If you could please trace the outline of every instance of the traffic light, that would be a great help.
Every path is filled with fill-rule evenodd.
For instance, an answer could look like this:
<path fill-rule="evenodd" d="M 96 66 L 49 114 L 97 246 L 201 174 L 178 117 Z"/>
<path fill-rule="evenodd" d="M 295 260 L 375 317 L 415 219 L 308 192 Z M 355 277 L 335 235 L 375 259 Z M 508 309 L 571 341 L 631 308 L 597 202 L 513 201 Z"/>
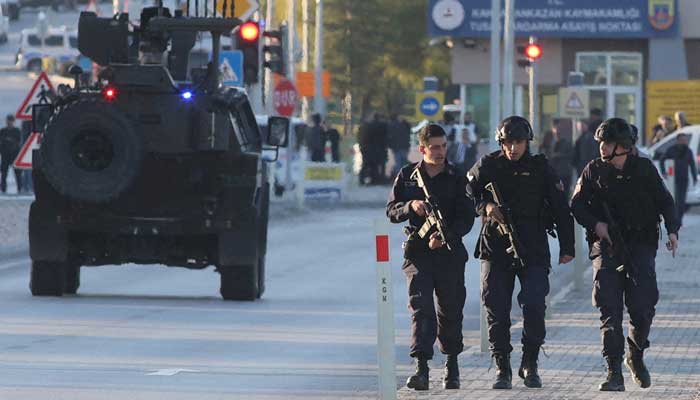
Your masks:
<path fill-rule="evenodd" d="M 263 32 L 263 37 L 268 38 L 268 43 L 263 46 L 263 53 L 267 55 L 263 64 L 265 68 L 269 68 L 272 72 L 283 75 L 286 75 L 286 46 L 287 30 L 286 25 L 282 25 L 279 30 Z"/>
<path fill-rule="evenodd" d="M 526 45 L 521 45 L 517 47 L 518 53 L 526 57 L 526 59 L 519 59 L 517 64 L 521 67 L 528 67 L 538 60 L 542 55 L 542 49 L 540 45 L 535 42 L 532 42 Z"/>
<path fill-rule="evenodd" d="M 259 46 L 260 30 L 257 22 L 249 21 L 240 25 L 236 33 L 236 48 L 242 52 L 243 58 L 243 80 L 245 84 L 253 84 L 258 82 L 259 58 Z"/>

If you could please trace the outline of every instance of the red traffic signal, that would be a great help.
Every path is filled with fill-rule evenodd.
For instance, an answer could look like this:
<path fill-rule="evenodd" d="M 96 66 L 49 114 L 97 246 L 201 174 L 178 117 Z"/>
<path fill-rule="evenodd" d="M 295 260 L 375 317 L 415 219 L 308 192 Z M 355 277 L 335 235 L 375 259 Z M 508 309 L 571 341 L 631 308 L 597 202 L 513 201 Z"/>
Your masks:
<path fill-rule="evenodd" d="M 249 21 L 242 24 L 239 29 L 240 33 L 240 38 L 246 41 L 254 41 L 258 40 L 259 35 L 260 31 L 258 24 L 251 21 Z"/>
<path fill-rule="evenodd" d="M 542 55 L 542 48 L 537 44 L 532 43 L 534 44 L 528 44 L 525 48 L 525 54 L 531 61 L 535 61 L 539 59 Z"/>

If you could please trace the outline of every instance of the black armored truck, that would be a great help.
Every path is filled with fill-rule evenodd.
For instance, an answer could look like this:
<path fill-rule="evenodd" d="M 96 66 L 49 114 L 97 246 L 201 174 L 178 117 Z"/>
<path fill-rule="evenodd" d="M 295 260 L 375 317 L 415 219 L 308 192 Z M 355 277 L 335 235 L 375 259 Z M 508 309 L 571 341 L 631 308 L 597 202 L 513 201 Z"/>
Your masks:
<path fill-rule="evenodd" d="M 43 133 L 40 149 L 33 153 L 33 174 L 36 197 L 30 209 L 29 224 L 31 266 L 30 287 L 32 295 L 55 296 L 77 293 L 81 267 L 120 264 L 159 264 L 197 269 L 215 266 L 220 275 L 220 294 L 226 300 L 253 300 L 261 296 L 265 288 L 265 262 L 269 201 L 269 188 L 265 152 L 275 155 L 279 146 L 285 146 L 289 120 L 271 116 L 264 132 L 259 128 L 245 89 L 222 86 L 219 69 L 220 41 L 240 25 L 239 19 L 196 15 L 178 10 L 172 16 L 169 9 L 160 6 L 143 8 L 138 26 L 130 23 L 128 14 L 118 14 L 111 18 L 101 18 L 89 11 L 80 14 L 78 46 L 81 52 L 102 67 L 96 82 L 85 83 L 79 66 L 72 67 L 76 85 L 59 87 L 52 101 L 33 106 L 33 129 Z M 212 54 L 207 66 L 190 65 L 189 52 L 203 34 L 212 42 Z"/>

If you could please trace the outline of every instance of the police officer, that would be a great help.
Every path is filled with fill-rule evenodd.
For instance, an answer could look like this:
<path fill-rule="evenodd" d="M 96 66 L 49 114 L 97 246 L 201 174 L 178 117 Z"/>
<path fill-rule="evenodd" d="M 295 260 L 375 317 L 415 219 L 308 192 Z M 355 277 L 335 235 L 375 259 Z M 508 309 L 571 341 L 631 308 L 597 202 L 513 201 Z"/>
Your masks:
<path fill-rule="evenodd" d="M 627 343 L 630 352 L 624 361 L 635 381 L 644 389 L 651 385 L 650 375 L 643 361 L 643 351 L 650 346 L 648 338 L 659 294 L 655 275 L 655 259 L 659 237 L 659 215 L 663 217 L 669 239 L 666 247 L 675 254 L 678 244 L 678 225 L 673 199 L 651 161 L 632 154 L 634 131 L 624 119 L 612 118 L 602 123 L 594 134 L 599 146 L 601 158 L 591 161 L 585 168 L 577 184 L 572 201 L 572 211 L 577 221 L 586 228 L 590 252 L 594 270 L 593 303 L 600 311 L 602 346 L 608 369 L 607 379 L 598 387 L 603 391 L 625 391 L 621 369 L 625 341 L 622 333 L 623 299 L 630 316 Z M 622 239 L 611 236 L 610 226 L 613 222 L 620 228 Z M 606 218 L 606 206 L 612 219 Z"/>
<path fill-rule="evenodd" d="M 419 149 L 424 159 L 420 162 L 407 165 L 401 169 L 396 178 L 388 202 L 386 212 L 392 223 L 400 223 L 408 220 L 409 224 L 405 229 L 408 238 L 404 245 L 404 257 L 403 270 L 407 278 L 409 300 L 408 307 L 412 317 L 410 356 L 416 359 L 416 373 L 408 379 L 407 386 L 416 390 L 427 390 L 429 386 L 429 373 L 428 362 L 433 356 L 433 345 L 438 338 L 440 351 L 447 356 L 443 385 L 444 389 L 458 389 L 460 385 L 457 358 L 463 349 L 462 322 L 466 292 L 464 280 L 465 266 L 468 256 L 461 238 L 470 231 L 474 221 L 473 204 L 466 195 L 464 175 L 458 174 L 455 167 L 446 161 L 446 133 L 439 125 L 429 124 L 418 133 Z M 438 232 L 426 232 L 422 239 L 418 232 L 425 222 L 427 212 L 426 197 L 416 178 L 419 171 L 429 191 L 436 199 L 447 228 L 446 237 L 441 237 Z M 433 298 L 437 297 L 437 313 Z"/>
<path fill-rule="evenodd" d="M 496 134 L 501 150 L 485 156 L 469 171 L 467 191 L 475 203 L 477 213 L 481 215 L 483 224 L 475 255 L 482 260 L 481 294 L 483 303 L 486 307 L 490 348 L 497 367 L 497 376 L 493 389 L 512 389 L 510 329 L 511 301 L 516 275 L 522 288 L 518 296 L 518 302 L 522 309 L 524 320 L 522 337 L 523 355 L 519 373 L 527 387 L 541 387 L 542 383 L 537 370 L 538 355 L 545 338 L 545 298 L 549 291 L 550 254 L 547 237 L 547 230 L 551 232 L 555 224 L 559 237 L 560 250 L 558 260 L 560 264 L 568 263 L 574 258 L 574 240 L 573 221 L 566 202 L 563 184 L 543 155 L 531 155 L 529 143 L 533 138 L 532 128 L 526 119 L 516 116 L 505 118 L 499 125 Z M 512 244 L 498 227 L 505 222 L 503 212 L 497 205 L 493 195 L 486 187 L 490 183 L 495 183 L 500 192 L 501 200 L 510 211 L 513 223 L 521 244 L 519 251 L 525 267 L 520 267 L 514 255 L 507 250 Z"/>

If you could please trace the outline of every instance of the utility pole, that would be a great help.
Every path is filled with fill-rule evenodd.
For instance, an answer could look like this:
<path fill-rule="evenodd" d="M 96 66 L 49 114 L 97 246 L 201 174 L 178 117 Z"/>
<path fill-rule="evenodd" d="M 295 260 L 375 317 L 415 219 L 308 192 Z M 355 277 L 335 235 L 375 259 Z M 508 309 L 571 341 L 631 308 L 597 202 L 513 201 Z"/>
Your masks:
<path fill-rule="evenodd" d="M 288 22 L 287 37 L 287 60 L 285 60 L 286 64 L 287 79 L 296 84 L 295 52 L 296 34 L 296 0 L 287 0 L 288 6 L 288 14 L 287 18 Z"/>
<path fill-rule="evenodd" d="M 493 138 L 493 133 L 496 129 L 501 118 L 500 107 L 500 40 L 500 22 L 501 0 L 491 0 L 491 30 L 490 49 L 491 53 L 490 84 L 490 137 L 489 135 L 490 150 L 495 151 L 498 145 Z"/>
<path fill-rule="evenodd" d="M 513 85 L 514 63 L 514 27 L 514 16 L 515 0 L 505 0 L 504 36 L 504 49 L 503 72 L 503 116 L 506 117 L 513 115 Z"/>
<path fill-rule="evenodd" d="M 302 0 L 301 6 L 302 8 L 302 51 L 301 70 L 307 72 L 309 69 L 309 26 L 310 22 L 309 17 L 309 0 Z M 309 102 L 307 97 L 302 97 L 301 119 L 308 122 L 309 116 Z"/>
<path fill-rule="evenodd" d="M 528 68 L 529 76 L 529 120 L 534 133 L 535 133 L 540 141 L 539 135 L 538 112 L 538 98 L 536 76 L 537 69 L 536 62 L 532 62 Z M 536 38 L 530 35 L 529 44 L 537 44 Z"/>
<path fill-rule="evenodd" d="M 273 111 L 272 98 L 272 94 L 273 90 L 272 85 L 272 73 L 269 68 L 262 68 L 264 71 L 264 94 L 265 114 L 272 115 Z M 273 22 L 274 18 L 274 0 L 267 0 L 267 5 L 265 26 L 265 30 L 269 31 L 274 30 L 275 26 Z M 260 52 L 261 56 L 263 53 L 261 50 Z M 263 41 L 261 39 L 261 47 Z"/>
<path fill-rule="evenodd" d="M 314 112 L 321 114 L 322 118 L 325 117 L 326 111 L 326 106 L 322 91 L 323 54 L 323 0 L 316 0 L 315 40 L 314 69 L 315 94 L 314 99 Z"/>

